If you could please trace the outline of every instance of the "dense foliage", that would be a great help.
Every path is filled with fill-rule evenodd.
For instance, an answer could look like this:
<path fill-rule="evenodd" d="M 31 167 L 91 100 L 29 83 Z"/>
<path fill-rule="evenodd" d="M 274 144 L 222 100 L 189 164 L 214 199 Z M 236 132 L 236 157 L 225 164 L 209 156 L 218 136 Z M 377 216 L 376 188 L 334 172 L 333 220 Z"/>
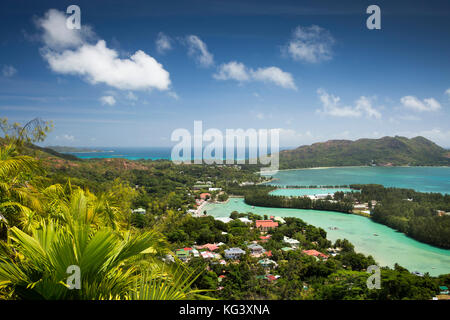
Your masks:
<path fill-rule="evenodd" d="M 354 193 L 352 196 L 361 201 L 377 200 L 377 203 L 372 212 L 372 219 L 377 222 L 384 224 L 406 234 L 411 237 L 417 240 L 437 246 L 445 248 L 450 248 L 450 215 L 443 214 L 439 215 L 440 210 L 444 213 L 450 212 L 450 195 L 445 195 L 438 193 L 427 193 L 417 192 L 410 189 L 388 188 L 378 185 L 353 185 L 352 187 L 361 189 L 359 193 Z"/>

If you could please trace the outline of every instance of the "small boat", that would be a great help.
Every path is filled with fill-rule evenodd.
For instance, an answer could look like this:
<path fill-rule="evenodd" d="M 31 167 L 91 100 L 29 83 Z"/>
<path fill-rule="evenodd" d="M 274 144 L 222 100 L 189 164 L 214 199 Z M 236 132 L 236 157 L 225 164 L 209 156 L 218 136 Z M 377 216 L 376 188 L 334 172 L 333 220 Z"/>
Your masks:
<path fill-rule="evenodd" d="M 375 233 L 372 235 L 377 236 L 379 235 Z"/>

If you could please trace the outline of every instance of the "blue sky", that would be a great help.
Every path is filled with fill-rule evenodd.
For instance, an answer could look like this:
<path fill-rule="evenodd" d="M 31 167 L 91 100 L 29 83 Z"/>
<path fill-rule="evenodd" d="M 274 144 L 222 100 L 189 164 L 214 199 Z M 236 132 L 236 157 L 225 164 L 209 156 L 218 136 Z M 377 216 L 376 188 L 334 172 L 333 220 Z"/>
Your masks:
<path fill-rule="evenodd" d="M 55 128 L 43 145 L 102 146 L 171 146 L 170 135 L 177 127 L 193 130 L 193 120 L 202 120 L 204 128 L 231 129 L 280 128 L 281 146 L 294 146 L 332 139 L 376 138 L 388 135 L 425 136 L 445 147 L 450 145 L 450 2 L 442 1 L 207 1 L 3 1 L 0 5 L 0 116 L 21 122 L 37 117 L 53 121 Z M 71 3 L 81 7 L 81 30 L 68 30 L 62 23 L 66 9 Z M 369 30 L 366 26 L 366 7 L 376 3 L 381 9 L 381 30 Z"/>

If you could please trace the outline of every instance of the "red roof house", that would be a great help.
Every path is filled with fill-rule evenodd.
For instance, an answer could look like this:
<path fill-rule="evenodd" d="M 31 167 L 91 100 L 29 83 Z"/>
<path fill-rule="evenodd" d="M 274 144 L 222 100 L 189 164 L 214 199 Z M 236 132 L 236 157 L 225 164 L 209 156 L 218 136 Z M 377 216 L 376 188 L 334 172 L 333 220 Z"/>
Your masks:
<path fill-rule="evenodd" d="M 274 228 L 278 227 L 278 222 L 275 222 L 271 220 L 256 220 L 255 223 L 256 223 L 256 227 L 260 229 L 262 231 L 267 231 Z"/>
<path fill-rule="evenodd" d="M 202 200 L 206 200 L 207 196 L 209 199 L 211 196 L 211 194 L 209 193 L 202 193 L 201 192 L 200 197 Z"/>
<path fill-rule="evenodd" d="M 312 249 L 313 250 L 303 250 L 303 253 L 308 254 L 306 255 L 312 256 L 324 258 L 328 258 L 328 255 L 326 255 L 316 250 Z"/>
<path fill-rule="evenodd" d="M 218 249 L 219 248 L 216 244 L 212 244 L 208 243 L 208 244 L 197 246 L 196 247 L 196 248 L 201 250 L 202 249 L 208 249 L 209 251 L 213 251 Z"/>

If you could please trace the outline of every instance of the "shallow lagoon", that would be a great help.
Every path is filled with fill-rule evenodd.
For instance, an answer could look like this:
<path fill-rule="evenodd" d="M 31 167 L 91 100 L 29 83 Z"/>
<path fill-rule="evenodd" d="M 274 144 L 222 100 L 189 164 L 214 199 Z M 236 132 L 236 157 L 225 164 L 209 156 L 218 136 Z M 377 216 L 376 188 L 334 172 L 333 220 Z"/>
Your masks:
<path fill-rule="evenodd" d="M 269 182 L 269 184 L 279 186 L 286 186 L 290 185 L 305 186 L 316 185 L 321 186 L 359 184 L 381 184 L 388 187 L 394 187 L 415 189 L 416 191 L 431 192 L 450 193 L 450 167 L 342 167 L 338 168 L 328 168 L 306 169 L 278 171 L 278 174 L 273 175 L 274 181 Z"/>
<path fill-rule="evenodd" d="M 357 252 L 361 252 L 367 255 L 372 255 L 379 264 L 392 267 L 396 262 L 411 271 L 429 272 L 432 276 L 450 272 L 450 250 L 440 249 L 414 240 L 386 226 L 373 222 L 368 218 L 356 215 L 325 211 L 294 209 L 254 207 L 245 204 L 242 198 L 231 198 L 226 204 L 207 204 L 204 209 L 210 215 L 217 217 L 228 217 L 232 211 L 244 212 L 252 212 L 261 215 L 288 217 L 297 217 L 312 225 L 320 227 L 326 230 L 328 239 L 334 242 L 337 238 L 347 239 L 353 243 Z M 330 230 L 329 227 L 337 227 L 337 230 Z"/>

